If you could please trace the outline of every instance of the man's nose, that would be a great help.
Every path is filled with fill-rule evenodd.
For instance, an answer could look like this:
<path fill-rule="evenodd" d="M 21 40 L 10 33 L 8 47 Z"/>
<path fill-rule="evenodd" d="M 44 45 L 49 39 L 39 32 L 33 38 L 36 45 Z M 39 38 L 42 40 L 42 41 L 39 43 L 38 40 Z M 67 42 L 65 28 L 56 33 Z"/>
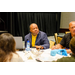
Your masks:
<path fill-rule="evenodd" d="M 35 30 L 37 30 L 36 28 Z"/>

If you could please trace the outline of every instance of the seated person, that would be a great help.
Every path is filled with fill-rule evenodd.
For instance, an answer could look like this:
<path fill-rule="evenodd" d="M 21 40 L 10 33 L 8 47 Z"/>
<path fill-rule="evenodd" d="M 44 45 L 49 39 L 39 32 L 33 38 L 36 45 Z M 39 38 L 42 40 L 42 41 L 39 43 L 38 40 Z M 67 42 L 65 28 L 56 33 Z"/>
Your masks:
<path fill-rule="evenodd" d="M 75 37 L 73 37 L 70 42 L 69 47 L 71 49 L 72 53 L 71 57 L 64 57 L 60 59 L 57 60 L 57 62 L 75 62 Z"/>
<path fill-rule="evenodd" d="M 12 35 L 8 33 L 4 33 L 0 35 L 0 62 L 23 62 L 22 58 L 16 53 L 16 49 L 15 48 L 16 44 L 14 39 Z"/>
<path fill-rule="evenodd" d="M 28 39 L 30 43 L 30 47 L 36 47 L 36 49 L 45 49 L 49 48 L 50 44 L 49 46 L 49 43 L 46 33 L 45 33 L 41 31 L 39 31 L 39 29 L 37 25 L 38 24 L 32 23 L 30 26 L 30 33 L 25 36 L 25 46 L 26 48 L 26 43 Z"/>
<path fill-rule="evenodd" d="M 73 21 L 69 23 L 69 27 L 70 33 L 65 34 L 63 38 L 60 43 L 52 47 L 52 51 L 54 49 L 62 49 L 60 48 L 66 47 L 67 49 L 67 53 L 71 53 L 71 50 L 69 48 L 69 44 L 72 37 L 75 36 L 75 21 Z"/>

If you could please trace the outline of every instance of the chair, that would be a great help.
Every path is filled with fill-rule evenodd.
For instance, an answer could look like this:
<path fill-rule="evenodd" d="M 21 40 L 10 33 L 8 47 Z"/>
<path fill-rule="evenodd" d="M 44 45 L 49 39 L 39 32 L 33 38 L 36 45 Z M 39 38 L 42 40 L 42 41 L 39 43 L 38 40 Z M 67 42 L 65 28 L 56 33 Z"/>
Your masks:
<path fill-rule="evenodd" d="M 70 31 L 66 31 L 65 34 L 70 33 Z"/>
<path fill-rule="evenodd" d="M 57 33 L 54 34 L 56 45 L 58 43 L 57 34 Z"/>
<path fill-rule="evenodd" d="M 53 45 L 54 47 L 55 43 L 55 42 L 51 40 L 50 41 L 50 47 L 51 49 Z"/>
<path fill-rule="evenodd" d="M 60 43 L 62 39 L 61 37 L 57 37 L 58 41 L 58 43 Z"/>
<path fill-rule="evenodd" d="M 54 35 L 55 39 L 55 44 L 58 44 L 58 40 L 57 35 L 59 34 L 55 33 Z"/>
<path fill-rule="evenodd" d="M 54 35 L 55 37 L 56 44 L 60 43 L 60 42 L 62 39 L 62 37 L 58 37 L 57 35 L 59 34 L 55 33 Z"/>
<path fill-rule="evenodd" d="M 19 50 L 25 50 L 25 48 L 23 46 L 22 36 L 14 36 L 14 39 L 16 43 L 16 49 Z"/>

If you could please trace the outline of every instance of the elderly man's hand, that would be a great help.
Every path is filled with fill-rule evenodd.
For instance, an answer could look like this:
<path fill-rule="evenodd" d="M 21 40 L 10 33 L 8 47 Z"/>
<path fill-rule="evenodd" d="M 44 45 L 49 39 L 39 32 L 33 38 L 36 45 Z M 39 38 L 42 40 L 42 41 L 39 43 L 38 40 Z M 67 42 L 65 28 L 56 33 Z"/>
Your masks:
<path fill-rule="evenodd" d="M 71 49 L 66 49 L 67 53 L 72 53 Z"/>
<path fill-rule="evenodd" d="M 51 48 L 52 50 L 57 49 L 62 49 L 63 46 L 59 44 L 56 45 Z"/>

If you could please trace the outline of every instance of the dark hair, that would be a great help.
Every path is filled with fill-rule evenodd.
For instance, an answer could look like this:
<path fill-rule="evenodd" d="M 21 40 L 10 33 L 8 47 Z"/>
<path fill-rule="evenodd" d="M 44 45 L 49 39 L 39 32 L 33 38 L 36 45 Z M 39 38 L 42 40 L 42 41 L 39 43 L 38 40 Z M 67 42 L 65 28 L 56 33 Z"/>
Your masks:
<path fill-rule="evenodd" d="M 12 57 L 12 52 L 16 53 L 14 52 L 16 52 L 15 45 L 15 41 L 13 37 L 14 36 L 9 33 L 4 33 L 0 35 L 0 62 L 5 61 L 7 61 L 9 57 L 9 61 Z"/>
<path fill-rule="evenodd" d="M 75 54 L 75 37 L 72 37 L 72 39 L 70 41 L 69 47 L 74 54 Z"/>

